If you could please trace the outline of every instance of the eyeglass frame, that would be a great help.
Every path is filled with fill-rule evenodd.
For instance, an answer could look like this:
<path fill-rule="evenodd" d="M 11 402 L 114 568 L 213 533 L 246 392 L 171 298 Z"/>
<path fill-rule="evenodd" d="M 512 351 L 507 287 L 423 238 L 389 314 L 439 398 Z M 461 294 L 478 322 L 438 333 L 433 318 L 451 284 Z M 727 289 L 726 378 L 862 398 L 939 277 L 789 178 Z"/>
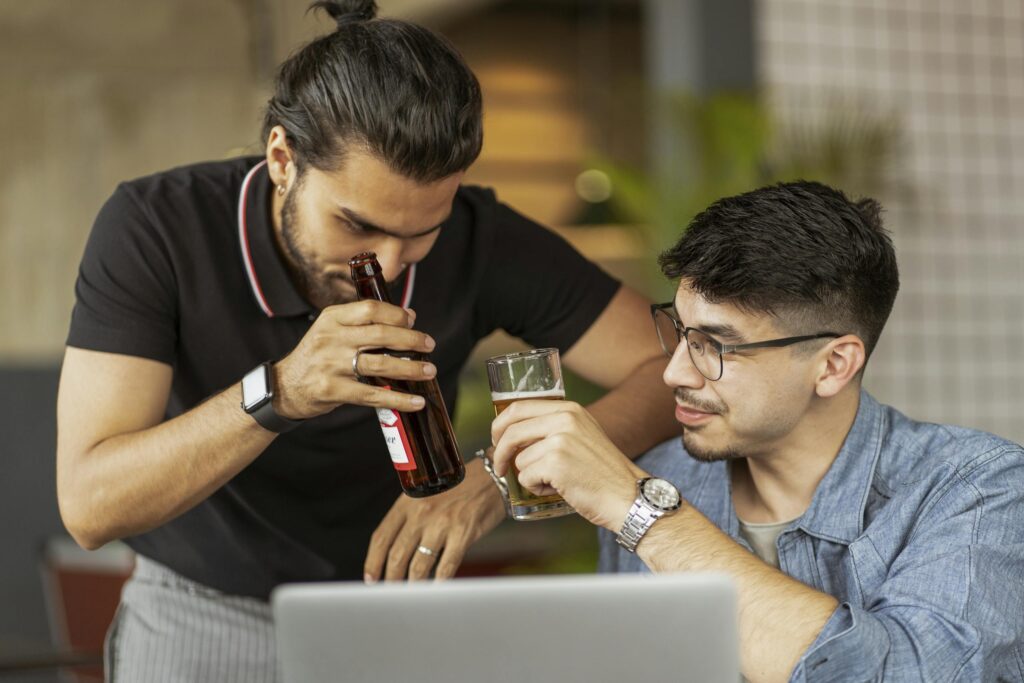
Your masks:
<path fill-rule="evenodd" d="M 685 338 L 687 342 L 687 352 L 695 367 L 701 375 L 710 381 L 718 381 L 724 375 L 724 354 L 739 351 L 760 348 L 779 348 L 806 341 L 825 338 L 837 338 L 843 336 L 841 333 L 825 332 L 809 335 L 804 335 L 740 344 L 724 344 L 706 332 L 697 328 L 685 326 L 676 316 L 669 313 L 674 310 L 674 302 L 669 302 L 660 304 L 651 304 L 650 308 L 652 319 L 658 338 L 663 350 L 670 359 L 674 356 L 674 352 L 669 352 L 657 321 L 658 312 L 664 312 L 666 317 L 672 322 L 677 336 L 676 349 Z M 689 345 L 688 335 L 690 331 L 695 331 L 706 337 L 711 342 L 719 357 L 719 372 L 717 377 L 709 377 L 701 371 L 699 365 L 692 355 L 692 349 Z"/>

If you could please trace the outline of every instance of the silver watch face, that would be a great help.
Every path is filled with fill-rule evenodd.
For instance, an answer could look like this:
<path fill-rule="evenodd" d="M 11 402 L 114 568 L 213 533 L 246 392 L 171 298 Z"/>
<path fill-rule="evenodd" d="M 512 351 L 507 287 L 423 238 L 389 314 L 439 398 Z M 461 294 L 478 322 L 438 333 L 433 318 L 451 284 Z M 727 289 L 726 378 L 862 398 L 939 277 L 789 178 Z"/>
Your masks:
<path fill-rule="evenodd" d="M 678 508 L 681 502 L 681 498 L 679 493 L 675 486 L 670 482 L 664 479 L 656 478 L 652 478 L 643 483 L 643 495 L 652 505 L 659 509 L 666 511 Z"/>

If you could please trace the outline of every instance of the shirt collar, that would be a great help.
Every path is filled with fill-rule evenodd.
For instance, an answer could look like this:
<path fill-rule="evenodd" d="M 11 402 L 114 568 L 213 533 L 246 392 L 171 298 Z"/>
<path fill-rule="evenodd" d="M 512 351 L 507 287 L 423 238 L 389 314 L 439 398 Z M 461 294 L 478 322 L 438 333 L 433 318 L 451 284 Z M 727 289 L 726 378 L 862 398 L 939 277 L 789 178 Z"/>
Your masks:
<path fill-rule="evenodd" d="M 864 513 L 882 446 L 885 412 L 869 394 L 862 390 L 855 420 L 839 452 L 825 476 L 819 484 L 808 509 L 795 524 L 807 533 L 830 540 L 849 544 L 863 533 Z"/>
<path fill-rule="evenodd" d="M 243 181 L 238 198 L 238 230 L 242 261 L 256 302 L 268 317 L 288 317 L 311 313 L 313 309 L 300 293 L 292 281 L 283 259 L 277 250 L 271 212 L 271 184 L 265 159 L 252 168 Z"/>

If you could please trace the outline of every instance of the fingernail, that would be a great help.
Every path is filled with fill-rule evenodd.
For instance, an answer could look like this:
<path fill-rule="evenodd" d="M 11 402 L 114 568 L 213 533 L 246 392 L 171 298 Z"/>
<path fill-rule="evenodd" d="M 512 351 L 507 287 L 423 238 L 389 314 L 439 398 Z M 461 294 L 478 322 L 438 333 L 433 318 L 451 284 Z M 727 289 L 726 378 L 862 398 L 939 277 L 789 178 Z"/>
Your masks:
<path fill-rule="evenodd" d="M 416 396 L 411 399 L 410 403 L 415 407 L 419 408 L 425 406 L 425 401 L 423 397 Z"/>
<path fill-rule="evenodd" d="M 426 348 L 431 349 L 435 348 L 435 342 L 431 337 L 427 337 L 425 343 Z"/>
<path fill-rule="evenodd" d="M 423 372 L 424 376 L 430 377 L 436 375 L 436 367 L 431 364 L 426 364 L 423 368 Z"/>
<path fill-rule="evenodd" d="M 376 579 L 370 574 L 368 573 L 364 573 L 364 583 L 371 585 L 376 583 Z"/>

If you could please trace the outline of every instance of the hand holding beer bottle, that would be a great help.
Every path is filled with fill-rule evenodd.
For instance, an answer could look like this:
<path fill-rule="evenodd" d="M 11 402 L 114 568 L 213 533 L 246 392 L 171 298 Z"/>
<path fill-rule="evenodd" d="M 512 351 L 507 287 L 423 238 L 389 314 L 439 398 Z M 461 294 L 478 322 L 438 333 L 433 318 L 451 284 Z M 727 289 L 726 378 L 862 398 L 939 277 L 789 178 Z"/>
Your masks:
<path fill-rule="evenodd" d="M 379 408 L 377 412 L 381 429 L 403 490 L 411 497 L 424 497 L 444 492 L 459 484 L 465 476 L 465 469 L 437 380 L 397 380 L 369 377 L 363 380 L 385 388 L 423 397 L 426 403 L 423 410 L 415 412 L 401 412 L 388 408 Z M 360 300 L 372 299 L 391 303 L 381 269 L 374 253 L 365 251 L 349 260 L 353 280 Z M 380 353 L 421 361 L 426 361 L 426 354 L 391 351 L 384 349 L 366 349 L 362 353 Z"/>

